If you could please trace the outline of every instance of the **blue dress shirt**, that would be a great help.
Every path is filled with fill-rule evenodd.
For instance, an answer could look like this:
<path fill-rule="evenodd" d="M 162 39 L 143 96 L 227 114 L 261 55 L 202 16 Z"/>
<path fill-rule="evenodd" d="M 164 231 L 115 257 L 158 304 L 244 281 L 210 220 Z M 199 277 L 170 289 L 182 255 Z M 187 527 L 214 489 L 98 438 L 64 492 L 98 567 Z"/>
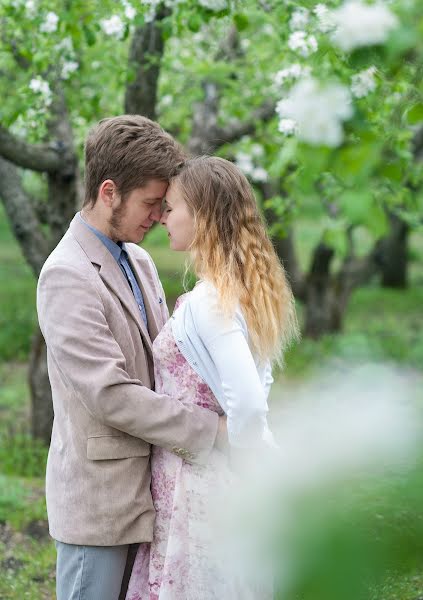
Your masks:
<path fill-rule="evenodd" d="M 94 233 L 97 237 L 106 247 L 119 265 L 129 284 L 133 293 L 145 325 L 147 326 L 147 318 L 145 306 L 141 290 L 130 265 L 127 252 L 125 248 L 125 244 L 121 242 L 116 243 L 100 231 L 85 221 L 79 212 L 79 217 L 86 227 Z"/>

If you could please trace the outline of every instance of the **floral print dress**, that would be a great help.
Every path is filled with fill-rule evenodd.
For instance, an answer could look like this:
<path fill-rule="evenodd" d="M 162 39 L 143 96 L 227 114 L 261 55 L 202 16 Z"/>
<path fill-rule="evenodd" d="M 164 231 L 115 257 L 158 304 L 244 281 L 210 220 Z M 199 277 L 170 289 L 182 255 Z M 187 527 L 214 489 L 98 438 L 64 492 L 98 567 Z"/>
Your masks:
<path fill-rule="evenodd" d="M 212 450 L 207 465 L 190 464 L 178 456 L 160 447 L 153 446 L 151 460 L 152 481 L 151 486 L 152 496 L 156 512 L 153 542 L 140 544 L 129 584 L 126 600 L 263 600 L 269 596 L 241 582 L 238 577 L 229 573 L 222 563 L 210 526 L 211 503 L 217 489 L 221 490 L 230 487 L 234 478 L 225 455 L 217 450 Z M 153 342 L 156 389 L 158 393 L 165 393 L 185 404 L 193 403 L 222 415 L 223 411 L 208 386 L 190 366 L 175 344 L 170 319 Z M 175 309 L 185 300 L 188 293 L 178 299 Z"/>

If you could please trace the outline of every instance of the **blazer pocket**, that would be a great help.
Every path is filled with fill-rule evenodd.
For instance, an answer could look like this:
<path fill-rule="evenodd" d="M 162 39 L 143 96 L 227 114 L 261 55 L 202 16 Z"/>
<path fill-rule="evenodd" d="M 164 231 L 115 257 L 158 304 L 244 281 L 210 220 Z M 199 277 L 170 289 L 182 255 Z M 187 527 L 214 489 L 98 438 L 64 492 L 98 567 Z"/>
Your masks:
<path fill-rule="evenodd" d="M 146 442 L 137 438 L 130 437 L 104 435 L 98 436 L 88 437 L 87 444 L 87 458 L 90 460 L 100 460 L 121 459 L 135 457 L 149 456 L 150 452 L 150 445 Z"/>

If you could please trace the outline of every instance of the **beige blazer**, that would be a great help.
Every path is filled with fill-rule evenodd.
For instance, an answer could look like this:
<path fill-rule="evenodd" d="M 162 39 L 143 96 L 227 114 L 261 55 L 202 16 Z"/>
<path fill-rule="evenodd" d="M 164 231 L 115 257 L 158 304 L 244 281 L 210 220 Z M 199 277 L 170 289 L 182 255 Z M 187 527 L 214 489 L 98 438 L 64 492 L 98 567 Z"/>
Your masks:
<path fill-rule="evenodd" d="M 187 407 L 168 396 L 151 391 L 154 385 L 152 342 L 168 318 L 164 295 L 155 267 L 148 253 L 133 244 L 126 244 L 130 262 L 143 293 L 148 321 L 147 330 L 129 285 L 118 264 L 102 242 L 75 216 L 67 232 L 47 260 L 40 274 L 37 292 L 37 307 L 40 326 L 47 344 L 48 366 L 55 415 L 47 465 L 46 492 L 50 532 L 53 538 L 66 543 L 86 545 L 118 545 L 152 540 L 154 513 L 150 490 L 150 444 L 158 445 L 193 462 L 205 463 L 213 446 L 217 430 L 217 414 L 196 406 Z"/>

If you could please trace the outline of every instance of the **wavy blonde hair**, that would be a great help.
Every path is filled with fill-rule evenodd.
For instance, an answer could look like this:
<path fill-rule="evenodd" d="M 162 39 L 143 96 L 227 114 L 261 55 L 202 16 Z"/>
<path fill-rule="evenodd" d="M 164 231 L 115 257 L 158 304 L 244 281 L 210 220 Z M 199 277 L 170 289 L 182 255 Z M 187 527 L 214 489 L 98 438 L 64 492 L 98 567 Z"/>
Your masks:
<path fill-rule="evenodd" d="M 211 282 L 217 290 L 220 305 L 225 315 L 233 315 L 238 303 L 247 322 L 251 345 L 261 359 L 282 360 L 283 352 L 293 339 L 299 336 L 293 295 L 284 270 L 269 239 L 251 187 L 243 174 L 233 163 L 218 157 L 202 156 L 187 160 L 172 180 L 192 212 L 195 222 L 195 237 L 190 247 L 191 259 L 195 274 L 202 279 Z"/>

